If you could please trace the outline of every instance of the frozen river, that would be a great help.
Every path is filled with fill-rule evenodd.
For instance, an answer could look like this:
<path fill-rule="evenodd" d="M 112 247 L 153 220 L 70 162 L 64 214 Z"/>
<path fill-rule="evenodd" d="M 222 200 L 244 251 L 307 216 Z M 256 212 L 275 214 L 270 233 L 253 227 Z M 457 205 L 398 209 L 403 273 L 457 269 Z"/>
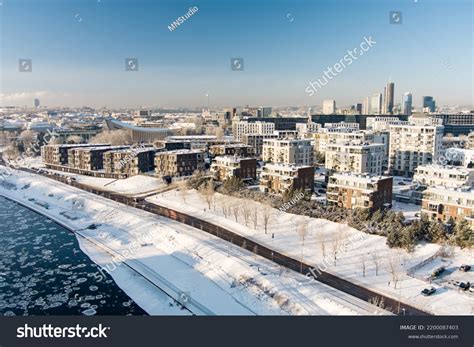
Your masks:
<path fill-rule="evenodd" d="M 140 315 L 147 314 L 121 290 L 106 272 L 99 272 L 99 268 L 80 250 L 76 237 L 72 233 L 48 219 L 26 208 L 0 196 L 0 315 Z"/>

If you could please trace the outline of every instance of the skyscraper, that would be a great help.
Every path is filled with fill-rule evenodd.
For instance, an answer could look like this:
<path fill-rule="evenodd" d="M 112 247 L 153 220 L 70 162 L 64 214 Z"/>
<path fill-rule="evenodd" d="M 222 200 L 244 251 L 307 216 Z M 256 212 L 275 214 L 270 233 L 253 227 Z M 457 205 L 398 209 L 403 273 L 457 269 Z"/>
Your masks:
<path fill-rule="evenodd" d="M 412 94 L 408 92 L 407 92 L 403 94 L 401 104 L 402 114 L 410 116 L 412 112 Z"/>
<path fill-rule="evenodd" d="M 371 114 L 381 114 L 382 108 L 382 94 L 380 93 L 375 93 L 377 94 L 373 94 L 371 100 Z"/>
<path fill-rule="evenodd" d="M 393 82 L 389 82 L 384 89 L 384 102 L 383 113 L 393 114 L 394 98 L 394 84 Z"/>
<path fill-rule="evenodd" d="M 435 112 L 436 107 L 434 98 L 431 96 L 423 96 L 422 99 L 422 104 L 424 112 L 426 107 L 429 111 L 430 112 Z"/>
<path fill-rule="evenodd" d="M 361 114 L 362 114 L 362 104 L 360 103 L 356 103 L 354 106 L 354 108 L 356 112 L 356 113 Z"/>
<path fill-rule="evenodd" d="M 266 117 L 270 116 L 270 115 L 272 111 L 272 107 L 265 107 L 261 106 L 257 111 L 257 117 Z"/>
<path fill-rule="evenodd" d="M 336 110 L 336 101 L 334 100 L 324 100 L 323 103 L 323 114 L 335 114 Z"/>
<path fill-rule="evenodd" d="M 40 105 L 40 100 L 37 98 L 35 98 L 34 101 L 34 107 L 38 108 Z"/>
<path fill-rule="evenodd" d="M 364 98 L 362 110 L 362 114 L 366 115 L 370 114 L 370 96 L 369 98 L 368 96 Z"/>

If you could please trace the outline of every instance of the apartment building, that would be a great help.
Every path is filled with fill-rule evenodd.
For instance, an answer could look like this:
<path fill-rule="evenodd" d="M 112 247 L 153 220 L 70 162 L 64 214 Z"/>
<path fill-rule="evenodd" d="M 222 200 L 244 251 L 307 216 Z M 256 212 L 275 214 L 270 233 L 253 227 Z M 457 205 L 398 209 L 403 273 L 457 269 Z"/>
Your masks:
<path fill-rule="evenodd" d="M 366 174 L 359 175 L 351 173 L 336 173 L 329 177 L 327 192 L 327 203 L 350 209 L 359 208 L 376 210 L 382 208 L 387 208 L 391 206 L 392 200 L 393 178 L 389 177 Z"/>
<path fill-rule="evenodd" d="M 273 134 L 260 135 L 252 134 L 245 134 L 244 136 L 243 134 L 241 141 L 245 144 L 253 148 L 254 155 L 259 158 L 261 157 L 263 150 L 263 141 L 267 139 L 277 139 L 279 135 Z"/>
<path fill-rule="evenodd" d="M 254 147 L 241 143 L 231 143 L 233 144 L 228 144 L 214 145 L 210 146 L 209 151 L 213 156 L 226 156 L 224 155 L 247 157 L 254 156 Z"/>
<path fill-rule="evenodd" d="M 382 144 L 371 144 L 367 143 L 361 144 L 355 144 L 348 142 L 350 143 L 331 143 L 326 145 L 325 165 L 326 169 L 338 172 L 352 172 L 358 174 L 367 173 L 377 175 L 381 175 L 383 171 L 383 166 L 385 159 L 385 146 Z"/>
<path fill-rule="evenodd" d="M 468 135 L 469 133 L 474 131 L 474 112 L 471 111 L 471 113 L 446 114 L 436 114 L 430 115 L 434 118 L 440 119 L 444 127 L 445 134 L 452 134 L 455 136 L 464 135 Z"/>
<path fill-rule="evenodd" d="M 232 127 L 234 139 L 241 142 L 243 135 L 264 135 L 273 134 L 275 130 L 275 124 L 270 122 L 265 122 L 261 121 L 255 122 L 241 121 L 233 123 Z"/>
<path fill-rule="evenodd" d="M 413 182 L 426 186 L 441 186 L 449 188 L 474 187 L 474 169 L 470 169 L 462 167 L 452 166 L 446 166 L 433 164 L 431 165 L 421 165 L 417 167 L 413 178 Z"/>
<path fill-rule="evenodd" d="M 223 181 L 228 178 L 233 177 L 237 177 L 243 180 L 256 180 L 257 176 L 256 167 L 257 167 L 257 163 L 256 159 L 252 158 L 244 158 L 233 156 L 217 156 L 214 160 L 211 166 L 211 172 L 214 178 L 219 181 Z"/>
<path fill-rule="evenodd" d="M 296 127 L 297 137 L 300 138 L 310 137 L 311 134 L 316 133 L 321 129 L 321 125 L 317 123 L 311 122 L 307 122 L 309 123 L 302 123 L 296 124 Z"/>
<path fill-rule="evenodd" d="M 262 192 L 277 193 L 283 193 L 292 189 L 295 190 L 300 190 L 313 191 L 314 187 L 314 168 L 310 166 L 302 166 L 287 164 L 283 164 L 266 164 L 262 169 L 260 180 L 259 187 Z"/>
<path fill-rule="evenodd" d="M 157 141 L 154 143 L 155 147 L 161 150 L 165 151 L 178 150 L 187 149 L 191 149 L 191 143 L 190 141 L 168 140 L 165 140 L 161 141 Z"/>
<path fill-rule="evenodd" d="M 104 154 L 104 168 L 106 173 L 121 173 L 126 174 L 129 176 L 137 175 L 141 173 L 152 171 L 154 170 L 154 158 L 157 150 L 153 148 L 139 147 L 135 148 L 109 151 Z"/>
<path fill-rule="evenodd" d="M 155 156 L 155 173 L 160 176 L 190 176 L 197 170 L 204 170 L 204 152 L 200 150 L 176 150 L 174 151 L 158 152 Z"/>
<path fill-rule="evenodd" d="M 367 125 L 366 125 L 368 130 L 379 131 L 388 131 L 391 124 L 392 125 L 396 125 L 401 123 L 401 121 L 399 117 L 391 117 L 383 116 L 385 117 L 380 116 L 381 117 L 377 116 L 373 117 L 367 118 Z"/>
<path fill-rule="evenodd" d="M 337 129 L 345 129 L 349 131 L 356 131 L 360 129 L 360 125 L 358 123 L 352 122 L 346 122 L 342 121 L 342 122 L 329 123 L 325 123 L 324 128 L 326 129 L 330 129 L 334 131 L 337 131 Z"/>
<path fill-rule="evenodd" d="M 312 138 L 314 139 L 314 150 L 317 152 L 325 152 L 328 143 L 344 143 L 348 142 L 361 144 L 369 142 L 374 142 L 374 133 L 370 131 L 363 130 L 359 130 L 352 128 L 346 128 L 342 127 L 340 128 L 323 128 L 317 133 L 313 134 Z"/>
<path fill-rule="evenodd" d="M 470 132 L 467 138 L 467 143 L 466 148 L 470 149 L 474 149 L 474 131 Z"/>
<path fill-rule="evenodd" d="M 436 187 L 430 187 L 423 192 L 422 204 L 422 208 L 421 212 L 427 215 L 432 220 L 437 220 L 446 223 L 452 218 L 458 222 L 464 219 L 468 221 L 473 229 L 474 227 L 474 190 L 471 188 L 458 188 Z"/>
<path fill-rule="evenodd" d="M 126 149 L 131 146 L 96 146 L 92 147 L 81 148 L 83 147 L 68 149 L 68 163 L 70 167 L 77 169 L 92 171 L 104 169 L 104 154 L 109 151 L 115 150 Z"/>
<path fill-rule="evenodd" d="M 314 155 L 314 149 L 310 140 L 306 139 L 267 139 L 263 141 L 263 161 L 273 163 L 280 163 L 311 166 L 313 165 Z"/>
<path fill-rule="evenodd" d="M 416 167 L 433 163 L 437 160 L 442 150 L 443 125 L 430 125 L 430 122 L 424 123 L 418 121 L 409 123 L 390 125 L 389 169 L 393 175 L 406 176 L 410 177 L 414 174 Z"/>
<path fill-rule="evenodd" d="M 95 147 L 99 147 L 110 146 L 107 144 L 55 144 L 53 145 L 45 145 L 41 147 L 41 152 L 42 160 L 44 163 L 56 165 L 68 165 L 69 161 L 68 160 L 68 152 L 70 149 L 79 148 Z"/>

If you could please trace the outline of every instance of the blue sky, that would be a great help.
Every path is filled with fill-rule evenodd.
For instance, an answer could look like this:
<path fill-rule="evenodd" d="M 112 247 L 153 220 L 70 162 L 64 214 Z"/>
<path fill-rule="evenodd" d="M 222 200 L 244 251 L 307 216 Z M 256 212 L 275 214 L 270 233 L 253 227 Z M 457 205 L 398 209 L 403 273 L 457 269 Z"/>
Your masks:
<path fill-rule="evenodd" d="M 31 104 L 32 97 L 39 96 L 43 105 L 128 107 L 147 106 L 198 106 L 207 104 L 205 94 L 209 91 L 211 104 L 216 106 L 249 105 L 318 105 L 325 99 L 336 99 L 339 106 L 362 101 L 364 97 L 381 91 L 391 76 L 395 86 L 395 101 L 399 102 L 402 92 L 412 91 L 415 105 L 420 105 L 422 95 L 433 95 L 439 104 L 473 104 L 473 8 L 471 0 L 292 0 L 192 0 L 0 0 L 1 29 L 1 92 L 4 105 Z M 327 67 L 336 63 L 351 49 L 359 45 L 364 37 L 371 37 L 376 43 L 370 50 L 340 73 L 312 98 L 305 91 L 308 82 L 318 79 Z M 199 10 L 172 32 L 167 26 L 194 6 Z M 33 59 L 32 73 L 19 73 L 17 64 L 20 58 Z M 138 58 L 139 72 L 125 71 L 125 59 L 129 57 Z M 244 57 L 244 71 L 231 71 L 230 60 L 234 57 Z M 389 24 L 389 11 L 402 11 L 402 25 Z"/>

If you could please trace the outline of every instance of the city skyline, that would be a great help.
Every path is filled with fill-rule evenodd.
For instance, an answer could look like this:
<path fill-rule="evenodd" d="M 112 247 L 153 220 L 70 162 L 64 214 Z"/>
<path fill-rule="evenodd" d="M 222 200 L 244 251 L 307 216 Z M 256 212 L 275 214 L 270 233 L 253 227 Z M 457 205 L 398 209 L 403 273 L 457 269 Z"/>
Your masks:
<path fill-rule="evenodd" d="M 421 108 L 423 96 L 433 96 L 438 105 L 472 105 L 472 52 L 464 49 L 471 44 L 471 1 L 459 0 L 448 4 L 438 1 L 409 3 L 400 1 L 385 3 L 367 0 L 345 4 L 325 1 L 317 3 L 302 1 L 292 3 L 285 1 L 253 3 L 247 0 L 238 4 L 199 1 L 193 4 L 178 1 L 154 3 L 150 1 L 139 1 L 143 6 L 131 1 L 77 1 L 72 4 L 44 1 L 41 5 L 32 1 L 6 1 L 0 9 L 2 19 L 1 90 L 1 106 L 31 105 L 36 97 L 46 106 L 84 106 L 117 108 L 145 106 L 178 107 L 196 107 L 207 105 L 207 93 L 212 107 L 235 105 L 253 105 L 286 106 L 323 105 L 323 100 L 334 99 L 339 106 L 362 103 L 365 97 L 381 93 L 390 78 L 395 84 L 395 105 L 407 91 L 413 95 L 413 106 Z M 312 97 L 304 91 L 309 81 L 314 80 L 365 37 L 370 36 L 378 43 L 362 57 L 342 71 Z M 167 27 L 194 6 L 199 10 L 172 31 Z M 389 24 L 389 11 L 398 10 L 403 13 L 403 23 Z M 32 72 L 19 72 L 19 59 L 31 59 Z M 138 71 L 126 71 L 125 58 L 137 59 Z M 242 71 L 232 71 L 231 60 L 243 58 Z M 427 24 L 432 29 L 428 38 L 423 29 Z M 431 24 L 440 21 L 445 25 L 437 27 Z"/>

